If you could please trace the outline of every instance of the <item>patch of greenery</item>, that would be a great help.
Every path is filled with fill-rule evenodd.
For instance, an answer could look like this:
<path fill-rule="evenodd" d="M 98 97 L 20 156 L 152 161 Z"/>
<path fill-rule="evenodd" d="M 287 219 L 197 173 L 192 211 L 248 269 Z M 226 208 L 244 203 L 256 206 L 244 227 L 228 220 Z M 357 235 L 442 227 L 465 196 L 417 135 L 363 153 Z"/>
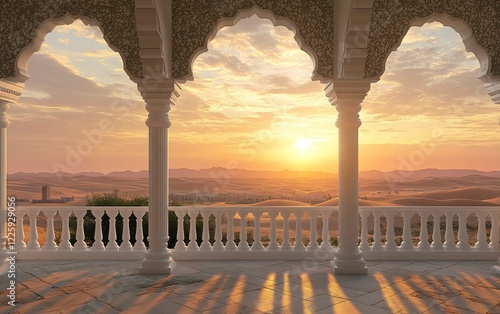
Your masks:
<path fill-rule="evenodd" d="M 132 198 L 123 198 L 118 196 L 114 194 L 110 194 L 104 193 L 105 194 L 96 193 L 92 193 L 91 196 L 86 196 L 86 206 L 148 206 L 149 202 L 148 197 L 144 196 L 136 196 Z"/>
<path fill-rule="evenodd" d="M 114 194 L 107 194 L 93 193 L 86 198 L 86 206 L 149 206 L 148 197 L 138 196 L 131 198 L 126 198 L 120 197 Z M 141 221 L 133 214 L 129 217 L 124 217 L 119 214 L 116 218 L 115 225 L 117 238 L 116 242 L 120 245 L 123 241 L 123 224 L 124 218 L 128 218 L 131 238 L 130 241 L 133 246 L 136 242 L 136 237 L 137 223 L 142 223 L 144 244 L 148 247 L 148 212 L 143 216 Z M 95 242 L 95 238 L 96 217 L 93 216 L 90 209 L 84 217 L 84 231 L 86 244 L 90 246 Z M 173 248 L 177 241 L 178 218 L 174 211 L 169 211 L 169 236 L 168 247 Z M 102 217 L 102 241 L 106 246 L 109 241 L 109 222 L 110 218 L 106 212 Z M 202 239 L 203 219 L 201 215 L 197 215 L 196 220 L 196 244 L 201 245 Z M 70 234 L 70 241 L 73 245 L 76 241 L 76 234 L 77 224 L 76 217 L 72 215 L 69 222 Z M 214 243 L 215 225 L 215 218 L 212 214 L 209 219 L 209 228 L 210 242 Z M 184 239 L 189 238 L 190 226 L 190 218 L 187 214 L 183 219 L 184 235 Z M 182 202 L 170 201 L 168 206 L 183 206 Z M 190 241 L 185 241 L 186 246 Z"/>

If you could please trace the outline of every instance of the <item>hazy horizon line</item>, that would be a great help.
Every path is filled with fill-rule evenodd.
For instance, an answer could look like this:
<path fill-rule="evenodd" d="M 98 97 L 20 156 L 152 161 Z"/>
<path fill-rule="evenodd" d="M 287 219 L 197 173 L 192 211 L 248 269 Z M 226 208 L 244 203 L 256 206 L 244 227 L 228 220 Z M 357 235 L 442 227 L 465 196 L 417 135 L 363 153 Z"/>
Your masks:
<path fill-rule="evenodd" d="M 169 171 L 174 170 L 181 170 L 200 171 L 218 169 L 223 169 L 229 171 L 240 171 L 263 172 L 308 172 L 330 174 L 338 175 L 338 172 L 333 172 L 317 170 L 292 170 L 288 169 L 276 170 L 270 170 L 268 169 L 260 170 L 241 168 L 233 168 L 235 169 L 214 166 L 209 168 L 188 168 L 184 167 L 178 168 L 169 168 Z M 429 170 L 446 171 L 473 171 L 487 173 L 496 172 L 500 172 L 500 169 L 496 170 L 481 170 L 470 168 L 421 168 L 419 169 L 397 169 L 385 171 L 380 170 L 376 169 L 364 170 L 359 170 L 359 172 L 371 172 L 375 171 L 383 173 L 387 173 L 399 171 L 400 172 L 412 172 Z M 148 169 L 142 170 L 114 170 L 109 172 L 97 171 L 63 172 L 65 171 L 52 172 L 48 171 L 30 172 L 19 171 L 7 173 L 8 175 L 12 175 L 20 173 L 33 174 L 55 174 L 62 173 L 74 175 L 81 174 L 89 173 L 93 173 L 107 175 L 114 173 L 118 173 L 129 172 L 133 173 L 148 172 Z"/>

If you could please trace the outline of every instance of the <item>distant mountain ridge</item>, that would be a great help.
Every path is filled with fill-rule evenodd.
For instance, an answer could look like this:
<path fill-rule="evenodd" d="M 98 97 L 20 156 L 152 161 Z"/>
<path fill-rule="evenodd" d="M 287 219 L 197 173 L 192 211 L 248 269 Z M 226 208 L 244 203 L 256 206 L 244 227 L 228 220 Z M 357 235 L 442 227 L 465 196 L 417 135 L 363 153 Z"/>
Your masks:
<path fill-rule="evenodd" d="M 171 178 L 210 178 L 214 179 L 221 178 L 286 178 L 290 179 L 297 178 L 336 179 L 338 175 L 333 173 L 314 171 L 292 171 L 288 170 L 278 171 L 261 171 L 242 169 L 228 169 L 220 167 L 213 167 L 199 170 L 186 168 L 170 169 L 169 173 Z M 369 180 L 394 180 L 394 181 L 419 179 L 435 177 L 449 177 L 482 176 L 500 178 L 500 171 L 492 171 L 488 172 L 470 169 L 430 169 L 425 169 L 410 171 L 405 171 L 397 170 L 385 172 L 376 170 L 362 171 L 359 174 L 360 179 Z M 10 178 L 33 177 L 69 177 L 73 178 L 81 176 L 90 177 L 129 178 L 141 179 L 148 178 L 148 170 L 136 171 L 115 171 L 107 174 L 100 172 L 62 173 L 63 172 L 55 173 L 44 172 L 36 173 L 29 173 L 19 172 L 7 175 Z"/>

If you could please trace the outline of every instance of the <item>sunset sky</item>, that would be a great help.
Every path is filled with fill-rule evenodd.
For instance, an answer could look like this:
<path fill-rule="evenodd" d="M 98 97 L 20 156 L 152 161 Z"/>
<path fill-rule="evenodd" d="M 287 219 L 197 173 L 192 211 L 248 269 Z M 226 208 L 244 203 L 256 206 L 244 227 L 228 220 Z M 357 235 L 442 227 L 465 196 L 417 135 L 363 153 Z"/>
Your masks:
<path fill-rule="evenodd" d="M 198 57 L 193 64 L 194 81 L 183 84 L 179 103 L 171 110 L 170 147 L 170 168 L 205 168 L 232 165 L 255 170 L 307 170 L 337 172 L 337 146 L 336 111 L 325 97 L 322 84 L 310 80 L 313 64 L 309 56 L 299 49 L 292 32 L 284 27 L 274 27 L 271 22 L 254 17 L 239 22 L 236 26 L 223 28 L 209 45 L 209 51 Z M 148 130 L 144 123 L 147 113 L 137 89 L 124 72 L 121 58 L 107 46 L 99 29 L 76 22 L 69 26 L 60 26 L 47 36 L 41 50 L 32 57 L 29 64 L 30 79 L 19 103 L 10 107 L 9 148 L 9 173 L 63 170 L 71 172 L 98 171 L 147 170 Z M 363 105 L 360 133 L 360 170 L 383 170 L 437 168 L 472 168 L 480 170 L 499 170 L 500 144 L 499 108 L 491 100 L 478 79 L 479 63 L 473 54 L 466 52 L 459 35 L 453 30 L 434 22 L 421 28 L 412 28 L 399 49 L 390 56 L 385 73 L 380 82 L 374 84 Z M 96 134 L 102 121 L 110 121 L 109 130 L 90 147 L 83 145 L 87 134 Z M 67 153 L 80 148 L 85 152 L 79 160 L 66 161 Z"/>

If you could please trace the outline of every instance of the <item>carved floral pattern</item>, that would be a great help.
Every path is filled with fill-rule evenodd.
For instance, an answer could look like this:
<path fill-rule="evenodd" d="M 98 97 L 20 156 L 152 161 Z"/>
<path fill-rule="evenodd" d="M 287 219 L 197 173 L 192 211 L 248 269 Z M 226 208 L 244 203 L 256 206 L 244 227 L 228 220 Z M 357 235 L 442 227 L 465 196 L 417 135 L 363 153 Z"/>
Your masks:
<path fill-rule="evenodd" d="M 127 71 L 132 77 L 143 78 L 142 65 L 139 54 L 139 44 L 135 21 L 135 1 L 126 0 L 7 0 L 1 0 L 0 5 L 0 77 L 4 78 L 16 76 L 16 58 L 24 47 L 28 46 L 36 36 L 38 28 L 47 20 L 60 18 L 68 13 L 76 17 L 86 17 L 97 21 L 103 30 L 104 36 L 111 47 L 115 47 L 123 57 Z"/>
<path fill-rule="evenodd" d="M 287 18 L 295 24 L 298 33 L 304 39 L 304 44 L 311 48 L 317 56 L 315 74 L 327 78 L 332 78 L 334 71 L 334 8 L 333 1 L 317 0 L 282 0 L 278 1 L 272 0 L 173 0 L 173 22 L 172 26 L 173 32 L 173 76 L 179 80 L 191 76 L 191 58 L 196 52 L 205 47 L 207 38 L 222 18 L 234 18 L 240 11 L 250 9 L 255 5 L 264 10 L 270 10 L 276 18 Z"/>
<path fill-rule="evenodd" d="M 385 63 L 390 53 L 399 45 L 402 38 L 409 28 L 412 20 L 428 17 L 434 13 L 442 14 L 446 13 L 452 17 L 465 21 L 472 30 L 473 35 L 479 44 L 486 49 L 492 60 L 491 75 L 500 77 L 500 1 L 496 0 L 375 0 L 373 8 L 369 39 L 368 54 L 365 70 L 366 78 L 378 78 L 384 73 Z"/>

